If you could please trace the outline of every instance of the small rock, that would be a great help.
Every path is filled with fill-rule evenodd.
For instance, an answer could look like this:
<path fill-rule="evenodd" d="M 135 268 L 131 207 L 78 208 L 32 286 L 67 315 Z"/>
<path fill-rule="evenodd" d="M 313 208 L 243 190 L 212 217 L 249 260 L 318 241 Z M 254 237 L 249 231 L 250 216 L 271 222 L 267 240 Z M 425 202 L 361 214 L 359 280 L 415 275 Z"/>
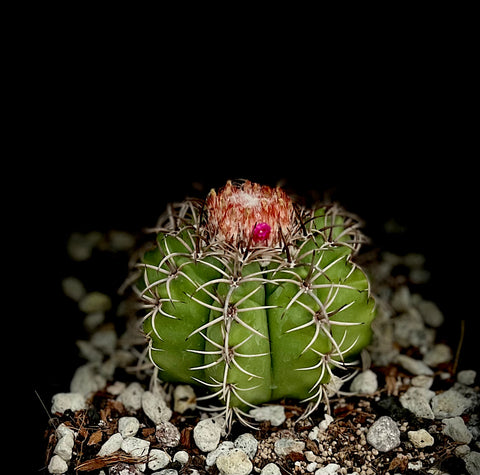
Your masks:
<path fill-rule="evenodd" d="M 97 291 L 87 293 L 80 301 L 79 304 L 79 308 L 82 312 L 90 314 L 96 312 L 104 312 L 109 311 L 112 305 L 110 297 L 107 295 Z"/>
<path fill-rule="evenodd" d="M 121 450 L 133 456 L 138 457 L 143 456 L 148 454 L 150 443 L 148 440 L 142 439 L 135 437 L 129 437 L 124 439 L 121 445 Z"/>
<path fill-rule="evenodd" d="M 414 375 L 433 375 L 433 370 L 427 366 L 424 362 L 420 360 L 416 360 L 406 355 L 400 354 L 397 357 L 397 363 L 401 365 L 405 369 Z"/>
<path fill-rule="evenodd" d="M 480 452 L 472 451 L 466 455 L 463 460 L 465 461 L 465 465 L 466 469 L 470 475 L 479 475 L 480 473 Z"/>
<path fill-rule="evenodd" d="M 216 459 L 217 459 L 219 455 L 224 454 L 228 452 L 232 449 L 234 448 L 234 443 L 231 441 L 223 441 L 223 442 L 219 444 L 217 448 L 207 454 L 206 461 L 206 465 L 207 467 L 212 466 L 216 463 Z"/>
<path fill-rule="evenodd" d="M 411 382 L 412 386 L 424 388 L 428 389 L 432 386 L 434 379 L 432 376 L 422 375 L 417 375 L 419 376 L 414 376 L 411 380 Z"/>
<path fill-rule="evenodd" d="M 377 375 L 371 370 L 367 369 L 356 376 L 351 383 L 350 390 L 355 393 L 362 394 L 374 394 L 378 387 Z"/>
<path fill-rule="evenodd" d="M 240 449 L 235 448 L 224 454 L 219 456 L 216 461 L 216 465 L 219 470 L 221 475 L 249 475 L 253 468 L 252 463 L 245 452 Z"/>
<path fill-rule="evenodd" d="M 274 463 L 268 463 L 268 464 L 264 466 L 260 474 L 261 475 L 281 475 L 281 472 L 279 467 Z"/>
<path fill-rule="evenodd" d="M 432 409 L 435 417 L 440 419 L 459 416 L 465 412 L 471 405 L 471 401 L 451 387 L 450 389 L 433 397 L 431 403 Z"/>
<path fill-rule="evenodd" d="M 48 470 L 50 474 L 63 474 L 63 473 L 67 472 L 68 468 L 66 461 L 62 459 L 59 455 L 54 455 L 51 459 L 48 466 Z"/>
<path fill-rule="evenodd" d="M 143 475 L 143 471 L 139 470 L 141 469 L 135 465 L 123 462 L 119 462 L 109 468 L 108 475 Z"/>
<path fill-rule="evenodd" d="M 164 469 L 158 472 L 153 473 L 150 475 L 178 475 L 178 471 L 174 469 Z"/>
<path fill-rule="evenodd" d="M 319 469 L 315 472 L 315 475 L 336 475 L 339 469 L 341 468 L 340 465 L 334 463 L 330 463 L 327 465 Z"/>
<path fill-rule="evenodd" d="M 370 428 L 367 434 L 367 439 L 368 443 L 381 452 L 387 452 L 394 449 L 400 445 L 400 432 L 394 420 L 387 416 L 382 416 L 374 422 L 374 423 Z"/>
<path fill-rule="evenodd" d="M 177 385 L 174 390 L 173 396 L 174 400 L 174 411 L 178 412 L 182 414 L 189 409 L 194 410 L 196 407 L 196 396 L 194 390 L 191 386 L 187 385 Z"/>
<path fill-rule="evenodd" d="M 118 432 L 109 437 L 109 438 L 102 446 L 99 451 L 97 455 L 102 457 L 103 456 L 107 456 L 120 449 L 122 445 L 123 439 L 122 435 Z"/>
<path fill-rule="evenodd" d="M 151 449 L 149 455 L 148 468 L 152 470 L 162 469 L 166 467 L 170 462 L 171 458 L 170 458 L 169 454 L 162 450 L 156 449 Z"/>
<path fill-rule="evenodd" d="M 320 422 L 318 426 L 320 432 L 325 432 L 328 428 L 330 424 L 334 421 L 334 419 L 330 414 L 326 413 L 324 415 L 324 419 Z"/>
<path fill-rule="evenodd" d="M 194 440 L 197 446 L 201 451 L 206 452 L 210 452 L 214 450 L 218 445 L 220 440 L 222 429 L 221 424 L 210 418 L 199 421 L 197 425 L 194 427 L 193 434 Z"/>
<path fill-rule="evenodd" d="M 422 418 L 431 419 L 435 418 L 434 414 L 430 406 L 430 400 L 435 396 L 435 392 L 425 388 L 411 386 L 405 393 L 400 396 L 399 401 L 404 408 L 409 410 L 418 417 Z"/>
<path fill-rule="evenodd" d="M 412 444 L 417 448 L 423 448 L 428 446 L 432 446 L 434 443 L 434 439 L 429 433 L 429 432 L 424 429 L 422 429 L 415 431 L 408 431 L 408 437 Z"/>
<path fill-rule="evenodd" d="M 55 394 L 52 398 L 52 404 L 51 411 L 53 414 L 58 413 L 64 414 L 63 413 L 68 410 L 75 412 L 79 410 L 86 409 L 86 397 L 82 394 L 74 392 L 68 393 L 59 393 Z"/>
<path fill-rule="evenodd" d="M 299 441 L 292 438 L 281 438 L 275 442 L 274 446 L 274 450 L 276 454 L 280 456 L 284 456 L 292 452 L 301 452 L 305 449 L 305 444 L 303 441 Z"/>
<path fill-rule="evenodd" d="M 258 442 L 254 436 L 250 433 L 245 433 L 236 438 L 234 443 L 234 447 L 243 450 L 247 454 L 250 459 L 253 459 L 257 451 L 258 446 Z"/>
<path fill-rule="evenodd" d="M 178 462 L 184 465 L 188 462 L 189 458 L 189 456 L 187 452 L 183 450 L 180 450 L 174 454 L 173 460 L 174 462 Z"/>
<path fill-rule="evenodd" d="M 98 366 L 94 363 L 88 363 L 77 368 L 71 381 L 70 386 L 70 391 L 73 393 L 79 393 L 86 396 L 99 390 L 105 387 L 107 382 L 105 378 L 100 373 L 99 375 Z"/>
<path fill-rule="evenodd" d="M 85 288 L 82 282 L 76 277 L 70 276 L 62 280 L 62 289 L 65 295 L 75 301 L 78 302 L 83 298 L 86 292 Z"/>
<path fill-rule="evenodd" d="M 425 355 L 423 359 L 424 363 L 430 367 L 436 367 L 441 364 L 450 361 L 452 358 L 452 352 L 450 347 L 442 343 L 434 345 Z"/>
<path fill-rule="evenodd" d="M 135 417 L 126 416 L 122 417 L 118 421 L 118 430 L 121 435 L 124 438 L 136 435 L 139 429 L 140 425 L 139 420 Z"/>
<path fill-rule="evenodd" d="M 71 428 L 67 426 L 63 423 L 62 423 L 57 427 L 55 432 L 57 437 L 60 438 L 64 437 L 66 435 L 70 435 L 74 437 L 75 437 L 75 433 L 74 432 Z"/>
<path fill-rule="evenodd" d="M 284 407 L 279 405 L 269 405 L 250 410 L 249 414 L 258 422 L 263 421 L 270 421 L 272 426 L 280 426 L 286 419 Z"/>
<path fill-rule="evenodd" d="M 448 418 L 442 420 L 442 423 L 445 425 L 443 429 L 443 433 L 451 438 L 456 442 L 465 444 L 469 444 L 472 439 L 472 435 L 466 426 L 463 419 L 457 415 L 456 417 Z"/>
<path fill-rule="evenodd" d="M 462 370 L 464 371 L 460 371 L 457 375 L 457 381 L 461 384 L 469 386 L 474 384 L 476 376 L 476 371 L 472 370 Z"/>
<path fill-rule="evenodd" d="M 123 404 L 128 411 L 133 412 L 139 410 L 142 406 L 142 397 L 144 390 L 140 383 L 136 382 L 130 383 L 125 390 L 121 392 L 117 399 L 119 401 Z"/>
<path fill-rule="evenodd" d="M 434 328 L 438 328 L 443 324 L 444 320 L 444 316 L 435 303 L 427 300 L 423 300 L 418 303 L 417 308 L 426 324 Z"/>
<path fill-rule="evenodd" d="M 112 327 L 108 326 L 107 327 L 103 327 L 95 332 L 92 336 L 90 340 L 92 345 L 103 353 L 107 355 L 113 354 L 116 348 L 118 338 L 116 330 Z"/>
<path fill-rule="evenodd" d="M 168 421 L 164 421 L 157 424 L 156 429 L 155 435 L 157 440 L 162 446 L 171 447 L 175 447 L 179 444 L 181 436 L 179 430 L 175 425 Z"/>
<path fill-rule="evenodd" d="M 73 433 L 67 433 L 59 439 L 56 445 L 54 450 L 54 454 L 58 455 L 64 460 L 68 462 L 72 456 L 72 451 L 74 444 L 74 438 Z"/>
<path fill-rule="evenodd" d="M 163 398 L 159 393 L 157 394 L 150 391 L 145 391 L 142 395 L 142 408 L 145 413 L 155 424 L 159 424 L 163 422 L 169 421 L 172 415 L 172 411 L 167 405 L 167 404 Z"/>

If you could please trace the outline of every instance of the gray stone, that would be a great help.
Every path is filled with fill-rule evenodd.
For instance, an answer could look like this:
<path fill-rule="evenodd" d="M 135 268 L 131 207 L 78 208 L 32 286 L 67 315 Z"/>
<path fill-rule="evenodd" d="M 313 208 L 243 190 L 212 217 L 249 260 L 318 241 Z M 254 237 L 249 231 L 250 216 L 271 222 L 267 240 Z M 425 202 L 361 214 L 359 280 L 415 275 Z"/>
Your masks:
<path fill-rule="evenodd" d="M 368 443 L 381 452 L 387 452 L 394 449 L 400 445 L 400 432 L 395 421 L 388 416 L 382 416 L 374 422 L 368 431 L 367 438 Z"/>
<path fill-rule="evenodd" d="M 408 437 L 412 444 L 417 448 L 423 448 L 428 446 L 432 446 L 434 443 L 434 439 L 429 433 L 429 432 L 424 429 L 421 429 L 416 431 L 408 431 Z"/>
<path fill-rule="evenodd" d="M 438 328 L 443 324 L 444 320 L 444 316 L 443 314 L 435 303 L 427 300 L 422 300 L 417 304 L 417 308 L 426 324 L 434 328 Z"/>
<path fill-rule="evenodd" d="M 125 437 L 135 436 L 139 429 L 140 425 L 139 420 L 135 417 L 125 416 L 118 419 L 118 430 L 122 436 L 122 437 L 127 438 Z"/>
<path fill-rule="evenodd" d="M 125 390 L 121 392 L 117 399 L 119 401 L 123 404 L 128 411 L 133 412 L 139 410 L 142 406 L 142 397 L 144 390 L 140 383 L 136 382 L 133 382 L 127 386 Z"/>
<path fill-rule="evenodd" d="M 194 390 L 191 386 L 187 385 L 177 385 L 174 390 L 173 396 L 174 400 L 174 410 L 182 414 L 187 410 L 196 408 L 196 396 Z"/>
<path fill-rule="evenodd" d="M 70 386 L 70 391 L 73 393 L 79 393 L 86 396 L 99 390 L 105 387 L 108 381 L 98 372 L 98 365 L 94 363 L 88 363 L 77 368 L 71 381 Z"/>
<path fill-rule="evenodd" d="M 280 456 L 284 456 L 292 452 L 302 452 L 305 447 L 305 443 L 302 441 L 296 440 L 292 438 L 281 438 L 275 442 L 274 446 L 274 450 L 276 454 Z"/>
<path fill-rule="evenodd" d="M 110 297 L 107 295 L 97 291 L 87 293 L 80 301 L 79 304 L 79 309 L 85 313 L 104 312 L 109 311 L 112 305 Z"/>
<path fill-rule="evenodd" d="M 254 417 L 255 421 L 270 421 L 272 426 L 278 426 L 282 424 L 286 419 L 284 407 L 279 405 L 269 405 L 250 410 L 249 415 Z"/>
<path fill-rule="evenodd" d="M 472 451 L 471 452 L 467 454 L 464 458 L 466 469 L 470 475 L 480 475 L 480 452 Z"/>
<path fill-rule="evenodd" d="M 145 391 L 142 395 L 142 408 L 145 413 L 149 419 L 156 424 L 163 422 L 169 421 L 172 415 L 172 411 L 167 405 L 167 404 L 160 393 L 154 393 L 150 391 Z"/>
<path fill-rule="evenodd" d="M 377 376 L 372 370 L 368 369 L 356 375 L 351 384 L 350 389 L 353 393 L 363 394 L 374 394 L 378 387 L 378 383 Z"/>
<path fill-rule="evenodd" d="M 168 421 L 164 421 L 157 424 L 156 429 L 156 438 L 162 446 L 175 447 L 179 444 L 181 435 L 179 429 L 175 425 Z"/>
<path fill-rule="evenodd" d="M 221 475 L 249 475 L 253 468 L 253 465 L 246 453 L 239 449 L 235 448 L 224 454 L 219 456 L 216 461 L 216 465 L 219 470 Z"/>
<path fill-rule="evenodd" d="M 330 463 L 325 466 L 315 471 L 315 475 L 336 475 L 340 469 L 340 465 L 334 463 Z"/>
<path fill-rule="evenodd" d="M 223 442 L 219 444 L 217 448 L 207 454 L 206 461 L 206 465 L 207 467 L 212 466 L 216 463 L 216 460 L 219 455 L 224 454 L 228 452 L 232 449 L 234 448 L 234 443 L 231 441 L 223 441 Z"/>
<path fill-rule="evenodd" d="M 430 401 L 435 395 L 436 393 L 426 388 L 411 386 L 405 393 L 400 396 L 399 401 L 404 408 L 409 410 L 417 416 L 417 417 L 429 419 L 434 419 L 435 417 L 430 405 Z"/>
<path fill-rule="evenodd" d="M 188 462 L 189 458 L 189 454 L 185 451 L 184 450 L 180 450 L 174 454 L 173 460 L 174 462 L 178 462 L 184 465 Z"/>
<path fill-rule="evenodd" d="M 74 444 L 74 438 L 73 433 L 67 433 L 59 439 L 58 439 L 57 443 L 54 449 L 54 454 L 59 455 L 64 460 L 68 462 L 72 456 L 72 451 Z"/>
<path fill-rule="evenodd" d="M 452 358 L 452 352 L 449 346 L 442 343 L 440 343 L 433 346 L 425 355 L 423 360 L 425 364 L 431 367 L 436 367 L 441 364 L 450 361 Z"/>
<path fill-rule="evenodd" d="M 54 455 L 51 459 L 48 466 L 48 470 L 50 474 L 63 474 L 63 473 L 67 472 L 68 468 L 66 461 L 62 459 L 59 455 Z"/>
<path fill-rule="evenodd" d="M 151 475 L 178 475 L 178 471 L 175 469 L 164 469 L 160 471 L 152 473 Z"/>
<path fill-rule="evenodd" d="M 59 393 L 55 394 L 52 398 L 52 405 L 51 410 L 52 414 L 59 413 L 63 414 L 66 410 L 70 410 L 73 412 L 80 410 L 86 409 L 87 405 L 85 395 L 79 393 L 73 392 L 67 393 Z"/>
<path fill-rule="evenodd" d="M 111 436 L 109 438 L 102 446 L 99 451 L 97 455 L 100 456 L 106 456 L 111 454 L 121 448 L 123 442 L 123 438 L 121 434 L 117 432 Z"/>
<path fill-rule="evenodd" d="M 458 416 L 441 420 L 444 425 L 443 433 L 451 438 L 456 442 L 465 444 L 469 444 L 472 439 L 472 435 L 466 426 L 462 418 Z"/>
<path fill-rule="evenodd" d="M 73 300 L 77 302 L 81 300 L 85 296 L 86 292 L 85 288 L 82 282 L 76 277 L 71 276 L 63 279 L 62 282 L 62 289 L 65 295 Z"/>
<path fill-rule="evenodd" d="M 433 412 L 436 418 L 440 419 L 459 416 L 465 412 L 471 405 L 471 401 L 451 387 L 450 389 L 433 397 L 431 403 Z"/>
<path fill-rule="evenodd" d="M 197 425 L 194 427 L 193 434 L 194 440 L 197 446 L 201 451 L 206 452 L 210 452 L 214 450 L 218 445 L 220 440 L 222 429 L 221 424 L 210 418 L 199 421 Z"/>
<path fill-rule="evenodd" d="M 156 470 L 165 468 L 169 464 L 171 459 L 169 454 L 162 450 L 158 449 L 151 449 L 149 453 L 149 460 L 147 465 L 150 470 Z"/>
<path fill-rule="evenodd" d="M 414 375 L 433 375 L 433 370 L 426 365 L 423 361 L 414 359 L 406 355 L 400 354 L 397 357 L 397 363 L 401 365 L 405 369 Z"/>
<path fill-rule="evenodd" d="M 464 371 L 460 371 L 457 375 L 457 381 L 461 384 L 469 386 L 474 384 L 476 376 L 476 371 L 474 370 L 462 370 Z"/>
<path fill-rule="evenodd" d="M 253 459 L 257 451 L 258 446 L 258 442 L 255 438 L 252 433 L 245 433 L 236 438 L 234 443 L 234 447 L 243 450 L 247 454 L 250 459 Z"/>
<path fill-rule="evenodd" d="M 264 466 L 260 474 L 261 475 L 281 475 L 281 472 L 279 467 L 274 463 L 268 463 L 268 464 Z"/>

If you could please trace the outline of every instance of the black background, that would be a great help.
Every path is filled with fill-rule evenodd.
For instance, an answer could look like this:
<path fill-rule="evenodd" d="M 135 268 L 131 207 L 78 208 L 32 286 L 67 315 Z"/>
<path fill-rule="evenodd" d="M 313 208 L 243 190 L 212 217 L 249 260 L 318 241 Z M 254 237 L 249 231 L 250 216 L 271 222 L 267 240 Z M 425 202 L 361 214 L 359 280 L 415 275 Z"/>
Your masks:
<path fill-rule="evenodd" d="M 442 66 L 421 68 L 421 60 L 403 71 L 393 60 L 381 76 L 352 69 L 343 77 L 330 76 L 321 86 L 317 77 L 300 71 L 294 86 L 269 74 L 244 76 L 233 82 L 227 74 L 214 82 L 200 81 L 195 66 L 183 76 L 170 75 L 167 83 L 156 72 L 139 68 L 131 84 L 123 75 L 122 59 L 105 75 L 104 55 L 95 63 L 70 61 L 62 55 L 62 68 L 41 61 L 35 71 L 37 80 L 23 88 L 25 98 L 11 119 L 21 125 L 9 167 L 3 174 L 4 189 L 13 184 L 5 199 L 6 208 L 14 217 L 6 234 L 10 241 L 6 257 L 7 269 L 13 269 L 12 289 L 8 297 L 12 326 L 8 334 L 21 350 L 10 357 L 13 381 L 27 382 L 29 405 L 25 430 L 36 429 L 30 440 L 42 452 L 41 436 L 48 420 L 36 392 L 50 409 L 52 394 L 68 391 L 72 374 L 81 362 L 74 342 L 82 335 L 81 317 L 61 291 L 61 279 L 78 271 L 66 254 L 67 237 L 74 231 L 121 229 L 136 233 L 153 224 L 168 202 L 182 199 L 201 184 L 205 192 L 229 179 L 243 178 L 271 185 L 280 181 L 300 195 L 311 191 L 328 194 L 365 220 L 365 232 L 372 240 L 372 246 L 399 254 L 415 252 L 424 254 L 431 278 L 422 295 L 436 302 L 447 318 L 443 332 L 454 349 L 460 337 L 460 320 L 466 319 L 466 333 L 459 368 L 477 368 L 478 268 L 477 191 L 474 123 L 469 119 L 470 97 L 457 83 L 453 84 L 443 76 Z M 91 289 L 107 280 L 112 289 L 122 282 L 126 269 L 110 269 L 104 260 L 95 267 Z M 386 235 L 383 224 L 392 218 L 406 229 L 403 234 Z M 26 353 L 28 361 L 19 367 L 16 360 Z M 33 463 L 36 470 L 42 467 L 43 460 Z"/>

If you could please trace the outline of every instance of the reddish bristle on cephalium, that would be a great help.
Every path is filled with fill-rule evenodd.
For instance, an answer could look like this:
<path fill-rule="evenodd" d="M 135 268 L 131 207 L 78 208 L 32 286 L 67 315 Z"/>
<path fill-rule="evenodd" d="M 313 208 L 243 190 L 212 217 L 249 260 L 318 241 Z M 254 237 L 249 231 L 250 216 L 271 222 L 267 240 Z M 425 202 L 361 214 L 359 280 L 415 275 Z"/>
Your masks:
<path fill-rule="evenodd" d="M 211 236 L 237 246 L 259 246 L 274 247 L 282 243 L 281 235 L 288 235 L 293 226 L 294 218 L 294 213 L 292 201 L 285 191 L 278 187 L 274 188 L 246 181 L 240 184 L 229 182 L 216 193 L 213 189 L 209 194 L 206 201 L 209 231 Z"/>

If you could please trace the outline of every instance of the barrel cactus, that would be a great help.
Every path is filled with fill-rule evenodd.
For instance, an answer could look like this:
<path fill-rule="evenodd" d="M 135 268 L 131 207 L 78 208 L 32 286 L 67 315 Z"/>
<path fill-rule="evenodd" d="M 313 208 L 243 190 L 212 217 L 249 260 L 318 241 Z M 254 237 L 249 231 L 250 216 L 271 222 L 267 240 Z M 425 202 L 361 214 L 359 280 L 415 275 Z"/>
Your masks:
<path fill-rule="evenodd" d="M 205 200 L 189 199 L 169 206 L 154 230 L 156 237 L 152 247 L 144 253 L 137 266 L 140 271 L 136 287 L 143 309 L 143 328 L 148 341 L 148 353 L 162 381 L 204 385 L 208 394 L 199 399 L 215 399 L 223 409 L 227 422 L 235 415 L 244 422 L 249 408 L 285 397 L 308 401 L 307 414 L 327 399 L 326 388 L 337 369 L 345 370 L 370 340 L 375 308 L 366 274 L 353 260 L 364 239 L 359 229 L 359 221 L 336 204 L 307 207 L 297 203 L 282 189 L 244 181 L 236 183 L 229 182 L 216 193 L 213 189 Z"/>

